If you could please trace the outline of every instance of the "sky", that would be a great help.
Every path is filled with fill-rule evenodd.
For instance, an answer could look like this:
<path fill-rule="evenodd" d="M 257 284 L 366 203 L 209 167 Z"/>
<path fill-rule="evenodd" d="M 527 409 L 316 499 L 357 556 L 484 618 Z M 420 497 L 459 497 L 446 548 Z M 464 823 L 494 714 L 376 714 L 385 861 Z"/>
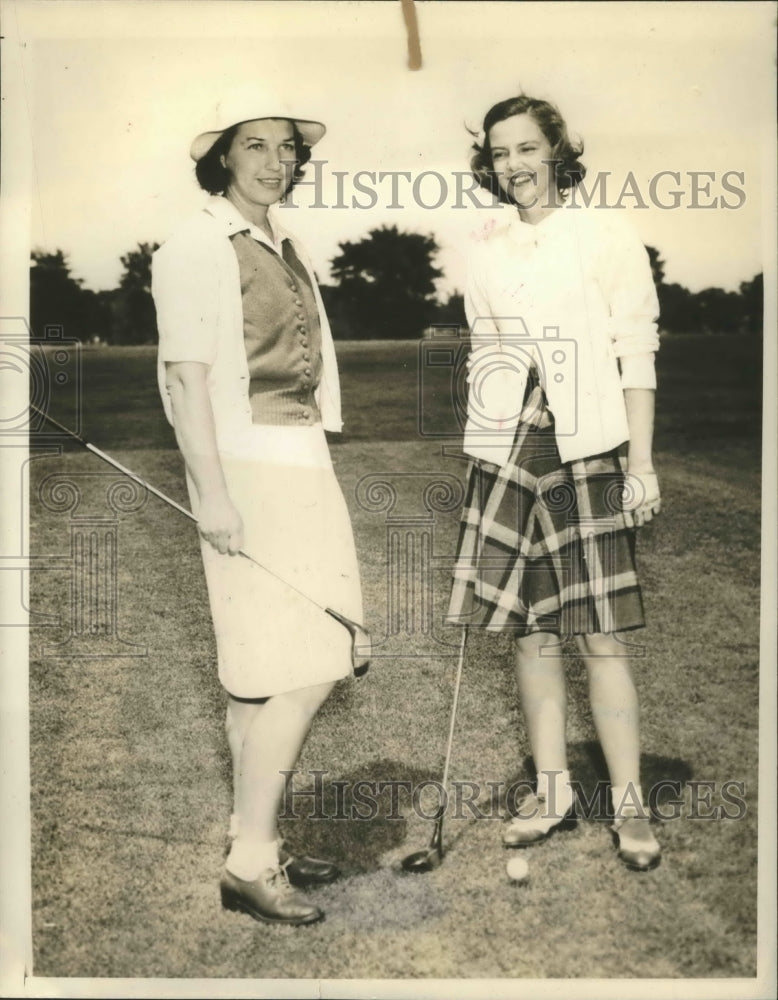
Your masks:
<path fill-rule="evenodd" d="M 195 184 L 188 148 L 194 135 L 208 127 L 220 94 L 251 81 L 289 101 L 302 115 L 323 120 L 329 132 L 314 150 L 321 172 L 308 168 L 307 180 L 321 180 L 300 188 L 280 218 L 305 244 L 322 281 L 343 240 L 358 240 L 380 224 L 434 235 L 440 247 L 441 295 L 464 287 L 470 241 L 496 209 L 457 196 L 455 172 L 466 187 L 471 127 L 478 128 L 492 103 L 521 91 L 556 102 L 574 134 L 583 137 L 589 178 L 605 173 L 608 204 L 615 204 L 631 172 L 645 208 L 628 195 L 620 203 L 644 240 L 658 248 L 666 264 L 666 278 L 695 290 L 714 285 L 732 290 L 763 268 L 763 226 L 774 226 L 773 187 L 765 187 L 763 172 L 772 174 L 775 145 L 773 3 L 417 3 L 423 67 L 410 72 L 400 2 L 174 2 L 163 0 L 107 0 L 88 2 L 22 0 L 12 5 L 25 51 L 23 99 L 29 109 L 32 150 L 30 246 L 63 250 L 87 288 L 114 288 L 122 270 L 119 257 L 142 241 L 162 241 L 205 197 Z M 371 209 L 350 207 L 351 199 L 370 200 L 353 187 L 357 171 L 376 171 L 376 182 L 361 178 L 377 195 Z M 410 180 L 397 177 L 399 197 L 392 203 L 391 180 L 378 181 L 378 171 L 410 171 Z M 662 171 L 678 172 L 680 183 L 665 175 L 652 202 L 649 183 Z M 713 173 L 701 186 L 695 209 L 693 171 Z M 343 172 L 341 208 L 334 171 Z M 680 190 L 678 208 L 671 206 L 670 191 Z"/>

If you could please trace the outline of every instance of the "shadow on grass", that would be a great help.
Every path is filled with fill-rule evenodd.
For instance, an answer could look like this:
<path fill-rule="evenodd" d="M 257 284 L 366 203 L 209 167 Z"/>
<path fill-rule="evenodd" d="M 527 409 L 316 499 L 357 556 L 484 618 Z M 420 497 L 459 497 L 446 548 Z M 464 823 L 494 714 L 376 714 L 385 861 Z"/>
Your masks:
<path fill-rule="evenodd" d="M 577 785 L 579 796 L 577 811 L 580 817 L 603 821 L 612 819 L 609 774 L 602 750 L 598 741 L 583 741 L 568 745 L 568 759 L 571 778 Z M 641 756 L 641 778 L 644 797 L 656 814 L 665 806 L 671 805 L 682 793 L 685 785 L 693 776 L 693 769 L 689 763 L 679 758 L 647 753 Z M 493 808 L 515 814 L 517 802 L 537 777 L 531 756 L 525 756 L 522 770 L 510 776 L 496 792 L 492 799 Z M 598 800 L 598 788 L 602 794 Z"/>
<path fill-rule="evenodd" d="M 336 861 L 347 876 L 378 871 L 382 866 L 380 856 L 402 844 L 407 834 L 410 790 L 441 777 L 392 759 L 379 759 L 361 765 L 351 772 L 323 781 L 317 791 L 311 781 L 287 789 L 285 806 L 281 812 L 280 831 L 294 849 Z"/>
<path fill-rule="evenodd" d="M 413 815 L 410 796 L 422 786 L 439 780 L 440 776 L 387 758 L 369 762 L 350 772 L 323 781 L 316 787 L 311 779 L 289 785 L 279 828 L 295 850 L 336 860 L 347 876 L 376 872 L 382 867 L 381 857 L 404 843 L 408 833 L 407 815 Z M 570 770 L 579 787 L 578 814 L 589 821 L 612 820 L 607 769 L 599 744 L 592 740 L 570 745 Z M 656 810 L 676 800 L 693 773 L 686 761 L 647 753 L 642 759 L 644 793 L 656 788 L 651 804 Z M 500 813 L 515 812 L 517 802 L 536 778 L 531 758 L 526 757 L 521 770 L 501 782 L 492 783 L 490 796 L 479 797 L 478 810 L 482 817 L 495 819 Z"/>

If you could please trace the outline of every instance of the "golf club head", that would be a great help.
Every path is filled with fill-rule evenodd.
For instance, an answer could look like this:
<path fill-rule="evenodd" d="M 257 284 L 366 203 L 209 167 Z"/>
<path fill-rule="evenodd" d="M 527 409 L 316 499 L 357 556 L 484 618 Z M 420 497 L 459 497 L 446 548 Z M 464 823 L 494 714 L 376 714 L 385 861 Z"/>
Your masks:
<path fill-rule="evenodd" d="M 442 828 L 445 806 L 441 805 L 437 812 L 433 834 L 429 846 L 424 850 L 415 852 L 405 857 L 401 863 L 402 870 L 408 873 L 419 874 L 427 873 L 439 867 L 443 860 L 442 837 Z"/>
<path fill-rule="evenodd" d="M 442 852 L 431 847 L 425 849 L 406 856 L 400 864 L 404 872 L 414 874 L 423 874 L 431 871 L 439 867 L 442 861 Z"/>
<path fill-rule="evenodd" d="M 372 651 L 372 642 L 370 634 L 364 627 L 338 612 L 326 607 L 325 611 L 347 629 L 351 636 L 352 642 L 352 654 L 353 672 L 356 677 L 362 676 L 367 672 L 370 662 Z"/>

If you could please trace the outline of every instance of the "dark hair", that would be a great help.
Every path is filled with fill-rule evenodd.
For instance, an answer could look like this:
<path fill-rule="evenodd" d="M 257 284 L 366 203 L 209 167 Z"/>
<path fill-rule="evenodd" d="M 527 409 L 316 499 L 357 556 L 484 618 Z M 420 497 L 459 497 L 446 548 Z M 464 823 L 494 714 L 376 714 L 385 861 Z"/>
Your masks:
<path fill-rule="evenodd" d="M 483 124 L 484 141 L 482 146 L 476 141 L 472 147 L 471 169 L 480 186 L 492 193 L 503 203 L 514 204 L 513 199 L 502 190 L 495 176 L 489 134 L 491 128 L 496 124 L 514 116 L 528 114 L 540 129 L 551 147 L 551 158 L 554 162 L 555 187 L 561 191 L 574 187 L 585 178 L 586 169 L 579 159 L 583 154 L 584 146 L 582 141 L 572 142 L 568 135 L 567 126 L 559 110 L 548 101 L 532 98 L 522 94 L 497 103 L 486 114 Z"/>
<path fill-rule="evenodd" d="M 224 131 L 211 148 L 195 165 L 195 176 L 201 188 L 212 194 L 223 194 L 229 183 L 229 172 L 222 164 L 220 158 L 228 153 L 238 129 L 240 122 Z M 302 167 L 311 160 L 311 147 L 304 143 L 302 136 L 295 123 L 291 121 L 295 146 L 296 161 L 293 177 L 285 193 L 291 190 L 304 174 Z"/>

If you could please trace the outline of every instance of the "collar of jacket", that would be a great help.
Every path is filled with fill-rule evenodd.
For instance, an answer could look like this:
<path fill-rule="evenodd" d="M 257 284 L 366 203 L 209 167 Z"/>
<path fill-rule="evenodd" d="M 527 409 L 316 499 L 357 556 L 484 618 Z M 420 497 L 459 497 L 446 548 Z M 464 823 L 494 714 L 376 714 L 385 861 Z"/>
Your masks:
<path fill-rule="evenodd" d="M 223 228 L 225 235 L 230 237 L 240 232 L 247 232 L 255 239 L 278 251 L 285 240 L 294 242 L 290 234 L 280 225 L 272 212 L 268 212 L 268 222 L 273 233 L 272 241 L 265 232 L 245 218 L 239 211 L 226 197 L 219 195 L 211 195 L 203 209 L 216 220 Z"/>

